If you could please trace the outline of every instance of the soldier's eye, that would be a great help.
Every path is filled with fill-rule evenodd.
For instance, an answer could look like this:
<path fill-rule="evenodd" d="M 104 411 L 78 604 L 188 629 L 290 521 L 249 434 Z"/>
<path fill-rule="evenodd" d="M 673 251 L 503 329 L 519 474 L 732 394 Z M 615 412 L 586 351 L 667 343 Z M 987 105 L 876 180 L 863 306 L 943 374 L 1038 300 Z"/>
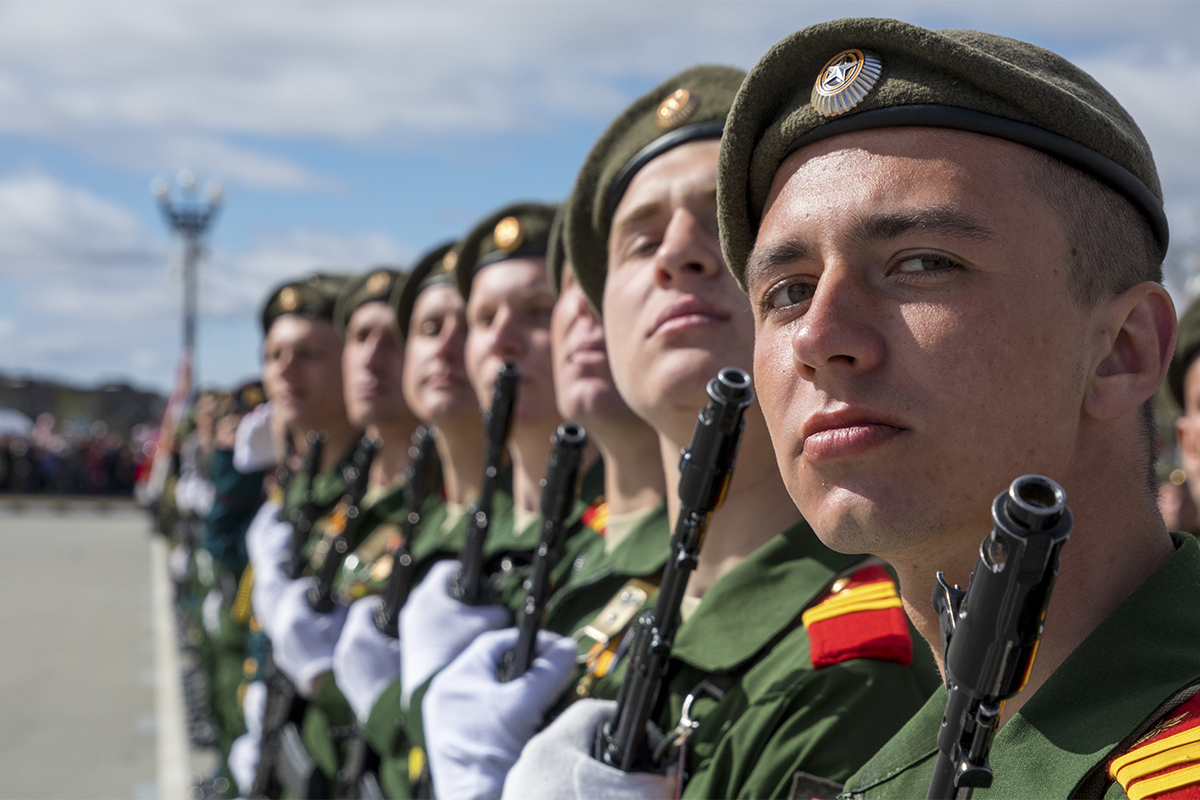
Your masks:
<path fill-rule="evenodd" d="M 796 282 L 781 286 L 771 291 L 765 299 L 765 307 L 771 310 L 777 310 L 797 305 L 806 302 L 811 299 L 815 286 L 809 283 Z"/>

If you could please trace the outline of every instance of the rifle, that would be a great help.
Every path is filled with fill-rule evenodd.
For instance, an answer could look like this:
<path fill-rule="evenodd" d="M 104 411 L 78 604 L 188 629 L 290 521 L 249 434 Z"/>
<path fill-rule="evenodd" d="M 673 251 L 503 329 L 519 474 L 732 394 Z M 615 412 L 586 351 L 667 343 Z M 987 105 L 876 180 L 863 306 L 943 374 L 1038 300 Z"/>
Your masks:
<path fill-rule="evenodd" d="M 411 588 L 416 565 L 409 550 L 413 530 L 420 520 L 420 512 L 432 488 L 436 461 L 436 435 L 432 427 L 422 425 L 414 432 L 409 450 L 411 462 L 406 472 L 406 504 L 408 512 L 401 524 L 400 542 L 392 552 L 392 568 L 384 594 L 384 599 L 374 618 L 376 626 L 380 631 L 393 638 L 398 638 L 398 623 L 400 609 L 404 606 Z"/>
<path fill-rule="evenodd" d="M 1042 631 L 1046 612 L 1059 567 L 1059 554 L 1074 525 L 1062 488 L 1052 480 L 1035 474 L 1018 477 L 1006 491 L 997 496 L 992 506 L 993 530 L 982 542 L 978 561 L 965 591 L 948 585 L 943 572 L 938 572 L 932 600 L 941 622 L 945 676 L 948 693 L 947 706 L 938 738 L 939 753 L 927 797 L 938 800 L 946 798 L 970 799 L 973 789 L 991 787 L 993 775 L 988 756 L 1005 701 L 1021 691 L 1029 677 Z"/>
<path fill-rule="evenodd" d="M 306 436 L 307 452 L 301 470 L 307 482 L 302 503 L 290 513 L 289 518 L 293 525 L 293 537 L 289 560 L 284 564 L 283 571 L 290 579 L 299 578 L 304 567 L 303 550 L 309 539 L 317 510 L 315 498 L 314 482 L 319 472 L 322 452 L 326 438 L 322 431 L 309 431 Z"/>
<path fill-rule="evenodd" d="M 469 605 L 483 605 L 492 601 L 494 593 L 486 575 L 483 553 L 485 541 L 490 527 L 493 497 L 499 479 L 501 462 L 515 409 L 520 373 L 515 364 L 505 363 L 499 371 L 491 404 L 483 414 L 487 445 L 482 490 L 478 499 L 467 511 L 469 520 L 460 557 L 461 569 L 450 581 L 450 593 L 456 599 Z"/>
<path fill-rule="evenodd" d="M 348 487 L 338 506 L 331 515 L 326 534 L 329 546 L 319 571 L 308 590 L 306 598 L 311 608 L 320 613 L 326 613 L 333 608 L 333 583 L 346 555 L 349 551 L 353 534 L 361 522 L 362 515 L 360 505 L 368 489 L 370 468 L 381 442 L 368 434 L 361 438 L 349 463 L 343 466 L 342 473 Z"/>
<path fill-rule="evenodd" d="M 672 554 L 665 567 L 654 610 L 641 614 L 630 654 L 629 667 L 618 694 L 615 715 L 598 730 L 595 757 L 626 772 L 642 768 L 653 769 L 652 757 L 644 746 L 645 729 L 665 679 L 673 641 L 680 624 L 680 610 L 689 576 L 695 568 L 711 515 L 722 503 L 729 486 L 744 425 L 744 413 L 754 398 L 750 375 L 738 368 L 725 368 L 706 386 L 710 401 L 700 414 L 690 447 L 681 455 L 679 488 L 680 510 L 671 541 Z"/>
<path fill-rule="evenodd" d="M 552 589 L 551 572 L 559 558 L 567 518 L 573 508 L 577 492 L 577 481 L 587 437 L 583 427 L 564 422 L 552 437 L 553 447 L 542 484 L 541 505 L 542 524 L 539 544 L 533 559 L 531 577 L 524 582 L 525 598 L 517 623 L 519 636 L 514 648 L 505 653 L 497 675 L 499 682 L 509 682 L 523 675 L 529 668 L 536 654 L 536 635 L 542 624 L 546 602 Z"/>

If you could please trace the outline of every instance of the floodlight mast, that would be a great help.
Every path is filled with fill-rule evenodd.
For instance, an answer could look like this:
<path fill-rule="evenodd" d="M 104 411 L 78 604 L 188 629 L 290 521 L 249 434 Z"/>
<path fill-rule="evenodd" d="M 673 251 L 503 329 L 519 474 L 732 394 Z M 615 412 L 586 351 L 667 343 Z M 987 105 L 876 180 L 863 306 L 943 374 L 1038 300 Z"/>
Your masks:
<path fill-rule="evenodd" d="M 223 202 L 222 186 L 214 180 L 206 184 L 205 200 L 197 199 L 195 175 L 189 169 L 181 169 L 175 179 L 181 189 L 179 201 L 173 200 L 168 182 L 160 177 L 152 180 L 151 189 L 168 224 L 184 239 L 183 277 L 183 349 L 192 366 L 193 386 L 197 384 L 195 380 L 196 368 L 196 323 L 198 312 L 198 282 L 197 265 L 203 251 L 201 240 L 210 227 Z"/>

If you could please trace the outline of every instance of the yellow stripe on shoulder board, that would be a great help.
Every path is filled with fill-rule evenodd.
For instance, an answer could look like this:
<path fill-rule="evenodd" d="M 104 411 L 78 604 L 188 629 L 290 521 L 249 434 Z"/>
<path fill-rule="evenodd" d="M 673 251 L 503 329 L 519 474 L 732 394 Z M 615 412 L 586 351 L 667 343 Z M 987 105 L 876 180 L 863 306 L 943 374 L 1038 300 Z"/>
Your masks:
<path fill-rule="evenodd" d="M 1200 782 L 1200 765 L 1194 765 L 1134 783 L 1125 790 L 1131 800 L 1144 800 L 1186 786 Z"/>
<path fill-rule="evenodd" d="M 802 614 L 802 623 L 806 626 L 827 619 L 855 612 L 901 607 L 902 603 L 897 593 L 894 583 L 890 581 L 881 581 L 849 588 L 833 595 Z"/>
<path fill-rule="evenodd" d="M 1113 761 L 1110 766 L 1110 773 L 1114 778 L 1121 771 L 1131 764 L 1190 743 L 1200 742 L 1200 725 L 1182 731 L 1173 735 L 1134 749 L 1126 753 Z"/>
<path fill-rule="evenodd" d="M 1200 727 L 1194 727 L 1128 752 L 1113 761 L 1109 769 L 1109 775 L 1119 782 L 1129 796 L 1135 800 L 1152 796 L 1200 781 L 1200 746 Z M 1164 774 L 1158 773 L 1185 764 L 1193 765 Z"/>

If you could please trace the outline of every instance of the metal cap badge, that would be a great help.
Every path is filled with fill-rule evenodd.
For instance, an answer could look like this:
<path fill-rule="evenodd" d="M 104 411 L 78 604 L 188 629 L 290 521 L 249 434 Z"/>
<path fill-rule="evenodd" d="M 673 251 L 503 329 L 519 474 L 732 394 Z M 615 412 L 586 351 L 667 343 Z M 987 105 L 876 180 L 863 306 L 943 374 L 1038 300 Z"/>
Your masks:
<path fill-rule="evenodd" d="M 493 239 L 497 247 L 507 253 L 513 252 L 521 243 L 524 237 L 524 233 L 520 221 L 514 216 L 507 216 L 499 221 L 494 228 Z"/>
<path fill-rule="evenodd" d="M 293 311 L 299 307 L 299 299 L 297 291 L 291 287 L 285 287 L 280 293 L 280 305 L 283 310 L 288 312 Z"/>
<path fill-rule="evenodd" d="M 857 49 L 848 49 L 836 55 L 828 61 L 819 74 L 812 91 L 810 102 L 822 116 L 831 117 L 846 113 L 860 103 L 877 81 L 882 69 L 881 59 L 873 53 Z"/>
<path fill-rule="evenodd" d="M 664 130 L 671 130 L 686 122 L 695 112 L 699 104 L 699 97 L 685 89 L 680 88 L 667 97 L 658 107 L 655 118 L 655 123 L 658 128 Z"/>
<path fill-rule="evenodd" d="M 377 295 L 385 291 L 388 287 L 390 280 L 389 274 L 385 271 L 377 271 L 370 276 L 366 284 L 366 288 L 369 293 L 373 295 Z"/>

